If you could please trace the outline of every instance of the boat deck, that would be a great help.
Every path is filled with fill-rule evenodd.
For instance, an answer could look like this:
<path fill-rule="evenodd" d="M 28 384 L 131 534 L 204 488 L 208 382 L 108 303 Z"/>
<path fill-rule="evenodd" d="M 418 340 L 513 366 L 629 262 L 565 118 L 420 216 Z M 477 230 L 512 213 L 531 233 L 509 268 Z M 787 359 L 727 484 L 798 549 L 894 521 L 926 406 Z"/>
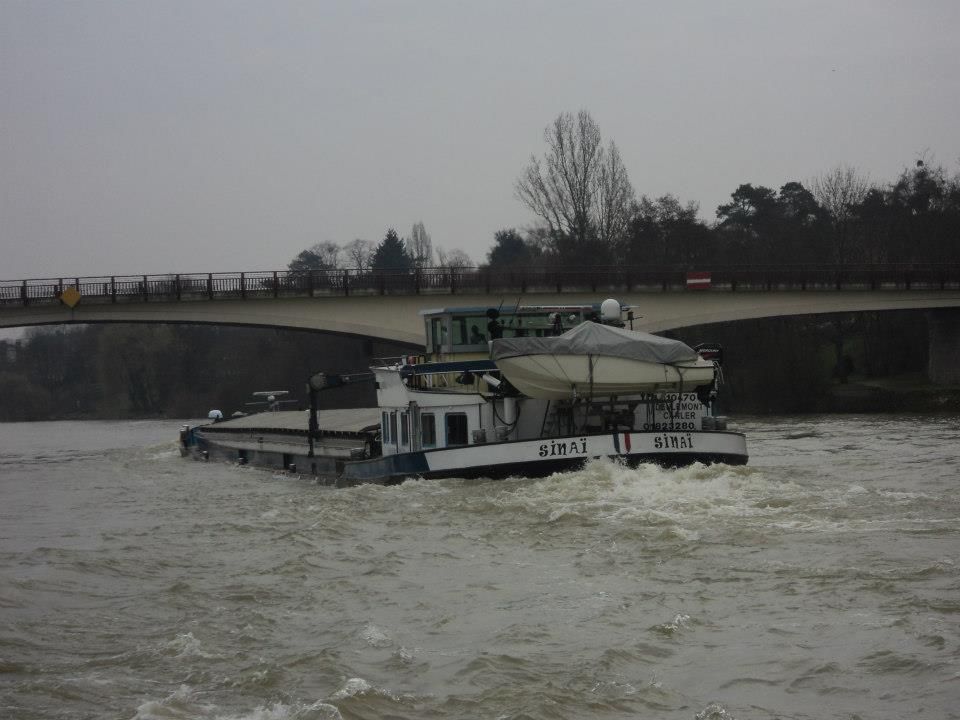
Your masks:
<path fill-rule="evenodd" d="M 204 431 L 224 432 L 235 431 L 249 431 L 295 433 L 307 433 L 309 423 L 309 411 L 287 411 L 265 412 L 234 418 L 217 423 L 203 426 Z M 380 410 L 375 407 L 367 408 L 331 409 L 318 411 L 318 422 L 321 432 L 327 431 L 353 433 L 359 433 L 368 428 L 378 425 L 380 418 Z"/>

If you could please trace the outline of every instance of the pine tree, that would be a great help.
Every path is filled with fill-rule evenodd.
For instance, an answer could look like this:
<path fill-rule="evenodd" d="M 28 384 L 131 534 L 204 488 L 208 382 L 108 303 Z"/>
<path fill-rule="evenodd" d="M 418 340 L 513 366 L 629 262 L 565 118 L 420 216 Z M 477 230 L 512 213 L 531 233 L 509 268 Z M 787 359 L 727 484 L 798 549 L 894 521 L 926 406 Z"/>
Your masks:
<path fill-rule="evenodd" d="M 410 270 L 413 265 L 413 261 L 394 229 L 390 227 L 385 237 L 377 247 L 374 253 L 371 263 L 371 270 Z"/>

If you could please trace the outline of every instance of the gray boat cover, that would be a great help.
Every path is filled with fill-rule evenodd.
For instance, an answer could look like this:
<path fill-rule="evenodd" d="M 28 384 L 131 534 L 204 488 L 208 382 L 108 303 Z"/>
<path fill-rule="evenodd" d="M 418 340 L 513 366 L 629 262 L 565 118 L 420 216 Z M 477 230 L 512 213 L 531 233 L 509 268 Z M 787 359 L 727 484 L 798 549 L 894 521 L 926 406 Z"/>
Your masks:
<path fill-rule="evenodd" d="M 697 353 L 683 342 L 638 331 L 633 331 L 587 321 L 558 336 L 506 338 L 495 339 L 492 343 L 491 356 L 493 360 L 532 355 L 593 355 L 617 357 L 664 364 L 673 364 L 694 361 L 698 358 Z"/>

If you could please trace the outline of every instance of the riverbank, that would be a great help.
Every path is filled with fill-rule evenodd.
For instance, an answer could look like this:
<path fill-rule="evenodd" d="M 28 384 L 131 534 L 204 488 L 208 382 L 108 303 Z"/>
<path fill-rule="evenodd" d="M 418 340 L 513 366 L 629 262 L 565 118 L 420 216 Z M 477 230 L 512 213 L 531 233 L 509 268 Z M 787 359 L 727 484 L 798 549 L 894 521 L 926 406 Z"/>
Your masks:
<path fill-rule="evenodd" d="M 0 342 L 0 421 L 61 420 L 154 419 L 204 416 L 214 407 L 227 414 L 254 409 L 252 391 L 285 389 L 306 408 L 304 381 L 317 371 L 350 372 L 367 369 L 371 358 L 406 354 L 411 348 L 361 338 L 253 328 L 118 325 L 32 331 L 15 344 Z M 928 336 L 922 312 L 892 312 L 845 316 L 775 318 L 685 328 L 670 334 L 692 345 L 705 342 L 722 344 L 725 357 L 720 412 L 731 415 L 888 412 L 960 412 L 960 387 L 935 386 L 926 381 Z M 361 407 L 376 404 L 373 385 L 356 385 L 330 390 L 323 398 L 330 408 Z M 850 381 L 842 385 L 835 378 L 839 357 Z"/>
<path fill-rule="evenodd" d="M 908 414 L 939 415 L 960 414 L 960 386 L 946 386 L 930 383 L 923 374 L 914 372 L 891 377 L 875 379 L 851 377 L 846 384 L 836 382 L 828 387 L 827 392 L 818 398 L 810 409 L 795 414 L 799 415 L 820 414 Z M 180 419 L 177 415 L 131 413 L 118 415 L 88 413 L 67 413 L 43 419 L 51 421 L 163 421 Z M 722 412 L 734 415 L 769 417 L 783 414 L 762 408 L 723 407 Z M 346 403 L 338 406 L 343 408 L 362 406 L 362 400 L 350 397 Z M 197 407 L 191 415 L 203 418 L 209 408 Z"/>
<path fill-rule="evenodd" d="M 830 413 L 920 413 L 925 414 L 960 413 L 960 386 L 934 385 L 921 373 L 914 372 L 876 379 L 851 377 L 846 384 L 835 383 L 830 386 L 828 392 L 820 401 L 817 412 Z"/>

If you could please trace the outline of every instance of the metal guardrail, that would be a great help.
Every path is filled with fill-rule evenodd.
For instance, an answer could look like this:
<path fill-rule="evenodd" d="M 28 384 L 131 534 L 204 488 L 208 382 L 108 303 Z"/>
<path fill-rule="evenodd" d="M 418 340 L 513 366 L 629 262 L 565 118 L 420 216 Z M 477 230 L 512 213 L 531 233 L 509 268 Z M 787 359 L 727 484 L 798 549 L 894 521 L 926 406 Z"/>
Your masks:
<path fill-rule="evenodd" d="M 890 264 L 870 265 L 723 266 L 706 268 L 605 266 L 589 267 L 534 267 L 505 270 L 501 268 L 429 268 L 407 271 L 326 270 L 309 272 L 274 271 L 32 279 L 0 281 L 0 306 L 16 306 L 57 304 L 66 288 L 76 288 L 85 304 L 125 303 L 331 296 L 491 293 L 659 291 L 663 292 L 687 290 L 687 271 L 710 271 L 710 291 L 857 290 L 960 290 L 960 264 Z"/>

